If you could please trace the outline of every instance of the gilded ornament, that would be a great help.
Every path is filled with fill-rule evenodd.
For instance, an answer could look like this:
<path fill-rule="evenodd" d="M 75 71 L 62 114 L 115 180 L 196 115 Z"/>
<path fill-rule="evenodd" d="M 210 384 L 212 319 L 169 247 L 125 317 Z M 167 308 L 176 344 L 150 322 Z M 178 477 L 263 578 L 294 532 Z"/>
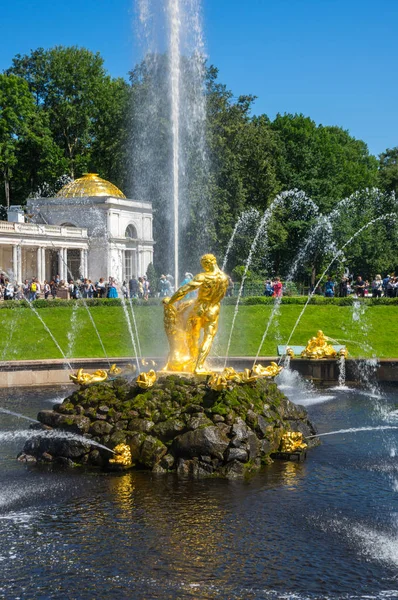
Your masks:
<path fill-rule="evenodd" d="M 208 387 L 216 391 L 221 391 L 226 390 L 229 384 L 228 379 L 221 373 L 216 373 L 216 372 L 212 374 L 207 382 Z"/>
<path fill-rule="evenodd" d="M 347 348 L 343 347 L 345 348 L 341 348 L 339 352 L 339 356 L 342 357 L 343 357 L 347 358 L 348 354 L 349 354 Z"/>
<path fill-rule="evenodd" d="M 229 381 L 235 383 L 242 383 L 242 378 L 240 373 L 236 372 L 234 368 L 230 367 L 226 367 L 223 372 L 224 377 Z"/>
<path fill-rule="evenodd" d="M 108 374 L 106 370 L 102 370 L 100 369 L 91 374 L 84 372 L 83 368 L 80 368 L 75 375 L 70 375 L 69 377 L 75 384 L 80 385 L 88 385 L 105 381 L 108 377 Z"/>
<path fill-rule="evenodd" d="M 129 446 L 125 444 L 118 444 L 113 450 L 115 454 L 113 458 L 109 460 L 109 463 L 118 465 L 127 466 L 132 466 L 132 460 L 131 451 Z"/>
<path fill-rule="evenodd" d="M 313 359 L 331 358 L 335 358 L 337 354 L 336 350 L 334 349 L 332 345 L 327 343 L 330 338 L 324 335 L 323 330 L 318 330 L 317 335 L 309 340 L 305 349 L 302 351 L 301 356 L 302 357 Z"/>
<path fill-rule="evenodd" d="M 300 432 L 292 432 L 290 431 L 285 433 L 282 437 L 280 448 L 280 452 L 289 452 L 287 453 L 301 451 L 307 448 L 307 444 L 303 441 L 303 434 Z"/>
<path fill-rule="evenodd" d="M 115 376 L 120 375 L 122 371 L 123 370 L 115 365 L 117 364 L 112 364 L 108 372 L 108 375 Z"/>
<path fill-rule="evenodd" d="M 274 378 L 284 369 L 275 362 L 271 362 L 269 366 L 265 367 L 258 364 L 255 365 L 252 370 L 252 376 L 256 375 L 259 377 Z"/>
<path fill-rule="evenodd" d="M 144 372 L 140 373 L 136 380 L 137 385 L 141 388 L 143 389 L 147 389 L 153 386 L 155 382 L 157 377 L 155 372 L 154 370 L 150 370 L 146 373 Z"/>
<path fill-rule="evenodd" d="M 287 347 L 286 350 L 286 355 L 290 357 L 290 358 L 294 358 L 295 356 L 294 350 L 291 347 Z"/>
<path fill-rule="evenodd" d="M 198 374 L 209 373 L 205 366 L 205 362 L 209 354 L 214 339 L 217 332 L 221 301 L 228 289 L 228 278 L 218 267 L 215 256 L 211 254 L 206 254 L 201 257 L 201 264 L 203 271 L 195 276 L 192 280 L 178 289 L 171 298 L 163 299 L 164 313 L 164 324 L 170 347 L 167 363 L 164 369 L 166 371 L 179 371 L 192 372 Z M 197 292 L 197 299 L 180 301 L 189 294 Z"/>

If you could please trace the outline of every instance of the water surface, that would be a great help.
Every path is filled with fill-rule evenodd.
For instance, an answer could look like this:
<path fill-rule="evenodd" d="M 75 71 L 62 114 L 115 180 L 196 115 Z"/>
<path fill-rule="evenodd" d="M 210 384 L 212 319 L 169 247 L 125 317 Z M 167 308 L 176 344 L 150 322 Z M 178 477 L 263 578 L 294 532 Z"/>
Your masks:
<path fill-rule="evenodd" d="M 0 447 L 0 598 L 66 598 L 243 599 L 398 598 L 398 432 L 391 430 L 329 436 L 322 439 L 322 445 L 311 451 L 303 464 L 277 462 L 249 481 L 177 481 L 174 476 L 157 476 L 142 472 L 111 474 L 91 471 L 38 468 L 18 463 L 15 458 L 22 441 L 2 443 Z M 305 404 L 319 432 L 373 425 L 398 424 L 398 394 L 394 387 L 373 390 L 325 389 L 318 391 L 292 376 L 284 376 L 280 383 L 286 394 L 292 399 Z M 34 418 L 40 408 L 49 408 L 64 397 L 66 390 L 31 389 L 0 390 L 0 407 Z M 26 429 L 27 423 L 12 415 L 0 413 L 0 431 Z"/>

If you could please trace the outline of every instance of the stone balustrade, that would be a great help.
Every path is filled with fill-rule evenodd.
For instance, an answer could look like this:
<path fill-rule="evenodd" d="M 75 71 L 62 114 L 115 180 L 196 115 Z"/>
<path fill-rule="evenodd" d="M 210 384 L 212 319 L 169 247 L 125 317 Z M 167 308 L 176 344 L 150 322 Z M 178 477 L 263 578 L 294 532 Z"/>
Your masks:
<path fill-rule="evenodd" d="M 16 223 L 5 221 L 0 221 L 0 233 L 21 233 L 25 235 L 30 235 L 35 236 L 39 235 L 43 236 L 48 235 L 52 237 L 86 238 L 88 237 L 86 228 L 82 228 L 66 226 L 59 226 L 42 224 L 26 223 Z"/>

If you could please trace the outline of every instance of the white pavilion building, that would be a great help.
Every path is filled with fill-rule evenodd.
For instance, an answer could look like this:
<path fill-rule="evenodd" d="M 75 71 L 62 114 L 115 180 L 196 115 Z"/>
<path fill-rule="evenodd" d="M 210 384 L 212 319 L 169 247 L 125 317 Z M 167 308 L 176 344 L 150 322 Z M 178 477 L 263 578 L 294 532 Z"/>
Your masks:
<path fill-rule="evenodd" d="M 64 280 L 87 277 L 94 281 L 112 276 L 120 282 L 146 273 L 149 264 L 153 262 L 152 203 L 128 199 L 116 186 L 90 172 L 66 185 L 52 198 L 28 199 L 27 204 L 28 223 L 21 207 L 10 207 L 7 221 L 0 221 L 0 271 L 8 274 L 11 280 L 20 283 L 35 276 L 40 282 L 49 281 L 57 274 Z"/>

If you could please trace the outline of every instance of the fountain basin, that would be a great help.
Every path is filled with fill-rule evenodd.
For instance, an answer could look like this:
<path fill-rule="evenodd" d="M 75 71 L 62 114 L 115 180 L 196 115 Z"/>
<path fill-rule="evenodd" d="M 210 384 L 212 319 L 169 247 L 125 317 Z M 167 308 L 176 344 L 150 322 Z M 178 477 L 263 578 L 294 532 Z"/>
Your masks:
<path fill-rule="evenodd" d="M 9 361 L 0 365 L 0 388 L 35 386 L 39 387 L 70 384 L 69 376 L 70 372 L 65 366 L 62 359 L 43 360 Z M 339 368 L 337 359 L 324 359 L 317 361 L 298 357 L 291 360 L 291 367 L 296 370 L 304 377 L 329 383 L 338 382 L 339 376 Z M 103 358 L 83 358 L 71 359 L 71 364 L 73 371 L 83 367 L 85 371 L 92 371 L 109 368 L 109 363 L 116 363 L 120 367 L 124 368 L 134 361 L 130 358 L 111 357 L 107 360 Z M 393 358 L 377 359 L 375 367 L 375 376 L 379 382 L 398 382 L 398 359 Z M 361 381 L 361 366 L 367 363 L 369 359 L 347 358 L 346 363 L 346 381 L 352 383 Z M 242 356 L 228 358 L 228 366 L 232 366 L 237 370 L 252 368 L 255 356 Z M 278 361 L 279 357 L 274 356 L 270 357 L 261 357 L 256 361 L 267 367 L 273 361 Z M 223 369 L 224 357 L 210 360 L 213 370 Z M 164 365 L 164 357 L 151 357 L 147 359 L 150 365 L 154 363 L 159 366 Z"/>
<path fill-rule="evenodd" d="M 161 376 L 150 390 L 143 390 L 134 383 L 122 378 L 78 389 L 52 410 L 41 410 L 37 418 L 44 426 L 80 434 L 112 449 L 119 444 L 127 444 L 130 449 L 133 466 L 159 473 L 173 471 L 182 477 L 202 477 L 217 476 L 229 478 L 243 477 L 272 462 L 270 454 L 278 451 L 283 434 L 289 431 L 297 431 L 308 437 L 316 433 L 304 408 L 289 401 L 273 382 L 261 378 L 252 384 L 232 386 L 222 391 L 211 390 L 202 378 L 174 374 Z M 22 459 L 31 461 L 33 457 L 39 462 L 81 465 L 109 468 L 110 453 L 101 448 L 90 448 L 82 442 L 48 439 L 44 436 L 27 441 L 23 450 Z M 318 444 L 316 439 L 310 440 L 309 446 Z"/>

